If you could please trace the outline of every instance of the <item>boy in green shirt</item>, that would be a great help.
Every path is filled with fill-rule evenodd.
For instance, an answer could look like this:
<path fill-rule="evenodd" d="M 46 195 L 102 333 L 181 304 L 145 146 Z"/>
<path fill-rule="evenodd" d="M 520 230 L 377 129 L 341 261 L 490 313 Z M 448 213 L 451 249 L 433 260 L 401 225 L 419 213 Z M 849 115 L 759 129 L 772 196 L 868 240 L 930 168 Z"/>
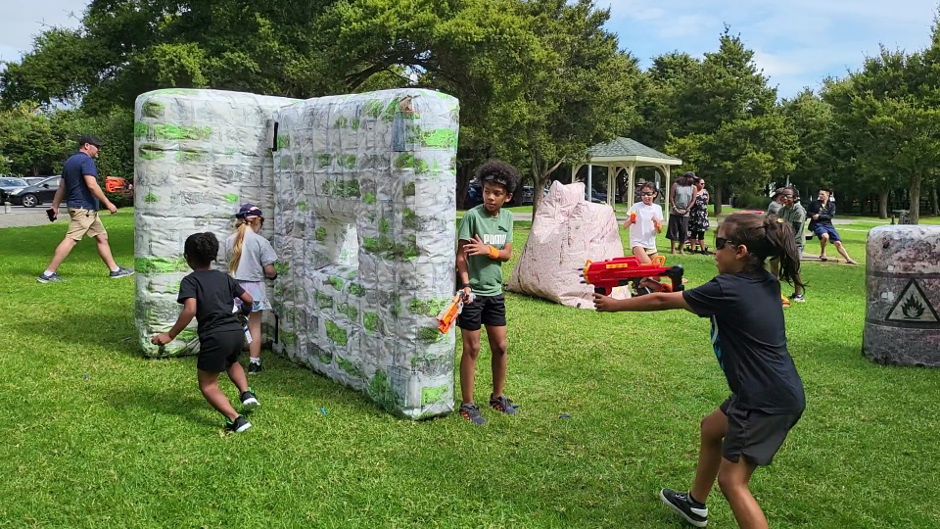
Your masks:
<path fill-rule="evenodd" d="M 471 302 L 465 304 L 457 322 L 461 330 L 463 349 L 460 365 L 460 375 L 462 394 L 461 416 L 475 424 L 484 424 L 484 420 L 473 398 L 475 366 L 480 349 L 481 326 L 485 325 L 492 356 L 493 391 L 490 397 L 490 405 L 502 413 L 515 414 L 515 409 L 510 399 L 503 394 L 507 368 L 507 345 L 505 307 L 502 289 L 502 263 L 509 260 L 512 254 L 513 214 L 501 208 L 511 198 L 520 178 L 515 168 L 504 162 L 494 160 L 486 163 L 479 169 L 477 176 L 483 187 L 483 203 L 468 211 L 463 218 L 458 231 L 458 249 L 456 262 L 460 290 L 473 297 Z"/>

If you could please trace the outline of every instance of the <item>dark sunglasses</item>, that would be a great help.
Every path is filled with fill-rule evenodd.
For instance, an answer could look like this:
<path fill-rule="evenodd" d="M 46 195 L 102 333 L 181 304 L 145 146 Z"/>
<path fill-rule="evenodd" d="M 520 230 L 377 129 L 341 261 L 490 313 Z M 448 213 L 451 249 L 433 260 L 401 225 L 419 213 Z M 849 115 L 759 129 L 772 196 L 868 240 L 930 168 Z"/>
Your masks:
<path fill-rule="evenodd" d="M 737 246 L 737 243 L 729 239 L 721 237 L 715 236 L 715 245 L 716 249 L 720 249 L 725 247 L 726 245 L 730 244 L 733 246 Z"/>
<path fill-rule="evenodd" d="M 654 192 L 643 192 L 642 191 L 641 196 L 654 196 L 657 194 Z"/>

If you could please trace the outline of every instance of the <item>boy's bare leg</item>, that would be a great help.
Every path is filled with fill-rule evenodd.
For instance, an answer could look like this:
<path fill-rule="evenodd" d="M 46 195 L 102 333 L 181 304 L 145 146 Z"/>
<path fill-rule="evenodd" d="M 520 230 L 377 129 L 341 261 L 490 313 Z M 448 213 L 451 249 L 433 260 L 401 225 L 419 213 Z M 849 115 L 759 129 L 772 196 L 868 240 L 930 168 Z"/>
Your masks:
<path fill-rule="evenodd" d="M 502 396 L 507 372 L 508 362 L 508 343 L 505 326 L 486 326 L 486 330 L 491 351 L 492 356 L 491 363 L 493 382 L 493 390 L 492 397 L 496 398 Z"/>
<path fill-rule="evenodd" d="M 218 381 L 219 373 L 214 373 L 202 370 L 197 370 L 199 386 L 202 393 L 210 405 L 229 419 L 233 421 L 238 417 L 238 413 L 236 412 L 227 398 L 221 391 L 218 386 Z"/>
<path fill-rule="evenodd" d="M 249 352 L 250 358 L 260 358 L 262 341 L 261 331 L 262 321 L 262 312 L 253 312 L 249 315 L 248 322 L 248 326 L 252 341 L 249 345 Z"/>
<path fill-rule="evenodd" d="M 248 390 L 249 387 L 246 375 L 243 368 L 239 362 L 235 362 L 228 368 L 227 373 L 230 379 L 236 386 L 240 394 Z"/>
<path fill-rule="evenodd" d="M 748 461 L 742 455 L 736 464 L 724 458 L 721 462 L 718 480 L 721 491 L 728 501 L 739 527 L 743 529 L 767 529 L 768 525 L 765 517 L 760 507 L 748 489 L 749 480 L 756 466 Z"/>
<path fill-rule="evenodd" d="M 461 328 L 462 343 L 463 347 L 460 365 L 460 375 L 462 398 L 462 403 L 467 404 L 473 403 L 475 366 L 480 350 L 480 340 L 481 330 L 469 331 Z"/>
<path fill-rule="evenodd" d="M 700 426 L 701 444 L 696 475 L 693 487 L 690 492 L 695 501 L 705 503 L 718 474 L 722 460 L 721 449 L 722 441 L 727 433 L 728 427 L 727 416 L 720 409 L 716 409 L 703 419 Z"/>
<path fill-rule="evenodd" d="M 779 264 L 779 259 L 772 259 L 770 262 L 770 269 L 771 273 L 774 277 L 778 277 L 780 262 Z"/>

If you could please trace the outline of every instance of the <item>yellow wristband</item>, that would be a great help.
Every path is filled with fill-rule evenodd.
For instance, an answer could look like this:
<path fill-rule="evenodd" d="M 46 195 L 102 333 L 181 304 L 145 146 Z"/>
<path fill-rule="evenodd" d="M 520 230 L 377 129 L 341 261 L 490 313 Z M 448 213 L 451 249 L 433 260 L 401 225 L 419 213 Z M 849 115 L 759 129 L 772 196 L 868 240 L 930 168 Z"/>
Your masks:
<path fill-rule="evenodd" d="M 490 250 L 489 257 L 492 259 L 497 259 L 499 256 L 499 250 L 497 249 L 493 246 L 489 246 Z"/>

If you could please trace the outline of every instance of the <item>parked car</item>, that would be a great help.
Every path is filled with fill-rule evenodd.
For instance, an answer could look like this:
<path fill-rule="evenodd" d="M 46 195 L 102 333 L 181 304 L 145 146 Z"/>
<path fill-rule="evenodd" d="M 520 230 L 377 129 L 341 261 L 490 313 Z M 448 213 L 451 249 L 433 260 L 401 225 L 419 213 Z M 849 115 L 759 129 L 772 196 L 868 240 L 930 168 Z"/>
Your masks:
<path fill-rule="evenodd" d="M 44 203 L 51 203 L 55 194 L 58 189 L 61 177 L 57 175 L 49 177 L 33 185 L 28 185 L 12 189 L 9 191 L 7 200 L 14 205 L 21 205 L 28 208 L 31 208 Z"/>
<path fill-rule="evenodd" d="M 521 201 L 522 204 L 525 205 L 533 204 L 534 200 L 534 188 L 531 186 L 523 186 L 522 190 Z"/>
<path fill-rule="evenodd" d="M 23 178 L 13 177 L 8 177 L 0 176 L 0 203 L 4 203 L 11 200 L 9 196 L 12 192 L 24 188 L 29 187 L 29 184 Z"/>
<path fill-rule="evenodd" d="M 469 184 L 464 206 L 468 210 L 478 205 L 483 203 L 483 197 L 482 186 L 478 181 L 474 180 Z"/>
<path fill-rule="evenodd" d="M 44 180 L 48 178 L 48 176 L 41 176 L 37 177 L 23 177 L 23 181 L 24 180 L 30 185 L 35 185 L 35 184 Z"/>

